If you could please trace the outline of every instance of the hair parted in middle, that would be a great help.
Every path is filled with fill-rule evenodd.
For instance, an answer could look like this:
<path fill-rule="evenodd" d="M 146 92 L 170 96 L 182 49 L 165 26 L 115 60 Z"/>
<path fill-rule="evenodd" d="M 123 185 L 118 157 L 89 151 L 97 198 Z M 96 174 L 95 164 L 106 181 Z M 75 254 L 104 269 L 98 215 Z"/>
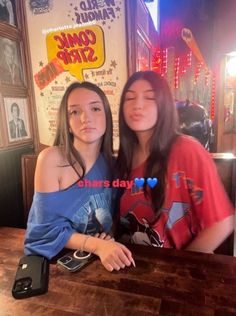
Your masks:
<path fill-rule="evenodd" d="M 112 164 L 113 147 L 112 144 L 113 127 L 111 109 L 107 98 L 104 92 L 96 85 L 90 82 L 83 81 L 85 82 L 75 82 L 70 85 L 66 90 L 62 98 L 59 109 L 58 114 L 57 130 L 53 146 L 58 146 L 65 155 L 66 158 L 69 163 L 74 169 L 81 179 L 84 177 L 86 171 L 86 167 L 84 162 L 81 156 L 74 146 L 73 144 L 74 138 L 73 134 L 70 131 L 68 109 L 68 99 L 70 95 L 75 89 L 84 88 L 93 91 L 101 98 L 105 113 L 106 121 L 106 130 L 102 142 L 101 146 L 100 151 L 104 156 L 107 160 L 109 164 Z M 81 175 L 74 166 L 77 161 L 82 169 L 82 173 Z"/>

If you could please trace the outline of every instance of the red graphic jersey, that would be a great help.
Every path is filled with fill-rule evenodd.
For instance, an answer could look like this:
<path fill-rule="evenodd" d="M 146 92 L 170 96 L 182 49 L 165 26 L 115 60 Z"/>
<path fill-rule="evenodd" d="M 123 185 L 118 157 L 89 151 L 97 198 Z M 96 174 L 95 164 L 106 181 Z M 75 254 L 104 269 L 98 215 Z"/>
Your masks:
<path fill-rule="evenodd" d="M 214 163 L 210 155 L 199 142 L 188 136 L 180 136 L 172 147 L 168 163 L 166 197 L 161 213 L 158 219 L 154 224 L 150 224 L 154 219 L 154 214 L 149 197 L 145 197 L 142 188 L 139 188 L 134 184 L 132 188 L 126 190 L 121 199 L 120 207 L 121 225 L 125 232 L 129 234 L 133 243 L 146 244 L 160 247 L 175 248 L 179 249 L 187 246 L 199 232 L 235 213 L 231 204 L 220 180 Z M 144 177 L 145 162 L 143 164 L 133 170 L 131 175 L 131 179 Z"/>

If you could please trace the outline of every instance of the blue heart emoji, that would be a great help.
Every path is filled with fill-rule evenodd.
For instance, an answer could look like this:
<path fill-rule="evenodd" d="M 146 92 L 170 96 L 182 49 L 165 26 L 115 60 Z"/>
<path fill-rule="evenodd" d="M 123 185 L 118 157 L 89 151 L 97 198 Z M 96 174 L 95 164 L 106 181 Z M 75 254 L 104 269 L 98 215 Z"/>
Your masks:
<path fill-rule="evenodd" d="M 140 188 L 141 187 L 143 186 L 145 181 L 144 178 L 135 178 L 134 181 L 135 185 Z"/>
<path fill-rule="evenodd" d="M 156 178 L 148 178 L 147 180 L 147 184 L 148 184 L 150 188 L 154 188 L 157 184 L 158 183 L 158 179 Z"/>

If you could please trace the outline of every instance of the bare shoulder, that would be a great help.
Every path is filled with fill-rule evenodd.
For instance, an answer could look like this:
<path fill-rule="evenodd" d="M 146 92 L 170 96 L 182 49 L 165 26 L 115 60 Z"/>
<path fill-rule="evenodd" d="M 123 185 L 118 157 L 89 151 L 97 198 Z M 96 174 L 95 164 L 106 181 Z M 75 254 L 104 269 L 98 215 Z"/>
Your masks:
<path fill-rule="evenodd" d="M 38 163 L 43 164 L 46 166 L 47 165 L 53 166 L 61 164 L 63 157 L 62 152 L 60 148 L 56 146 L 52 146 L 54 147 L 49 147 L 40 152 L 39 156 L 38 157 Z"/>
<path fill-rule="evenodd" d="M 35 176 L 35 187 L 36 191 L 41 192 L 50 192 L 59 190 L 60 186 L 60 170 L 59 166 L 63 163 L 64 160 L 62 152 L 60 148 L 55 146 L 54 147 L 50 147 L 45 149 L 39 154 L 36 167 Z"/>

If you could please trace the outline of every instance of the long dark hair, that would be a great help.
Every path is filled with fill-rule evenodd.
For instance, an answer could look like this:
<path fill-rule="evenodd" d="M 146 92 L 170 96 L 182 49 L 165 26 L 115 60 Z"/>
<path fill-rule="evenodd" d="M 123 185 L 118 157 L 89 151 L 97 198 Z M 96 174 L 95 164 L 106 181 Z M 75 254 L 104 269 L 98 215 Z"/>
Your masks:
<path fill-rule="evenodd" d="M 112 143 L 112 135 L 113 131 L 112 116 L 109 103 L 107 98 L 103 91 L 99 87 L 92 83 L 88 82 L 74 82 L 67 88 L 64 94 L 60 104 L 58 115 L 58 121 L 56 134 L 54 142 L 54 146 L 59 146 L 64 154 L 65 152 L 65 157 L 70 165 L 72 166 L 80 178 L 84 176 L 86 171 L 86 167 L 84 162 L 81 156 L 74 146 L 73 144 L 74 138 L 73 134 L 69 130 L 69 119 L 67 105 L 68 107 L 68 99 L 71 92 L 78 88 L 84 88 L 93 91 L 101 98 L 104 108 L 106 119 L 106 130 L 102 142 L 100 151 L 104 156 L 109 164 L 111 165 L 112 163 L 113 148 Z M 77 161 L 82 170 L 82 174 L 80 174 L 75 166 Z"/>
<path fill-rule="evenodd" d="M 167 163 L 170 149 L 178 134 L 178 119 L 175 106 L 169 86 L 165 79 L 160 75 L 152 71 L 140 71 L 133 74 L 128 80 L 123 89 L 120 102 L 119 115 L 120 147 L 119 147 L 117 163 L 117 171 L 121 179 L 127 179 L 130 175 L 132 168 L 132 160 L 134 152 L 134 145 L 138 143 L 138 139 L 135 133 L 128 126 L 125 122 L 123 108 L 127 91 L 134 82 L 141 79 L 148 81 L 151 85 L 155 93 L 156 102 L 158 110 L 158 118 L 151 137 L 149 143 L 150 154 L 147 160 L 144 177 L 156 177 L 158 180 L 158 185 L 148 192 L 146 184 L 145 183 L 144 190 L 145 195 L 150 195 L 152 203 L 156 216 L 159 216 L 159 211 L 163 204 L 165 199 L 165 180 L 167 169 Z"/>

